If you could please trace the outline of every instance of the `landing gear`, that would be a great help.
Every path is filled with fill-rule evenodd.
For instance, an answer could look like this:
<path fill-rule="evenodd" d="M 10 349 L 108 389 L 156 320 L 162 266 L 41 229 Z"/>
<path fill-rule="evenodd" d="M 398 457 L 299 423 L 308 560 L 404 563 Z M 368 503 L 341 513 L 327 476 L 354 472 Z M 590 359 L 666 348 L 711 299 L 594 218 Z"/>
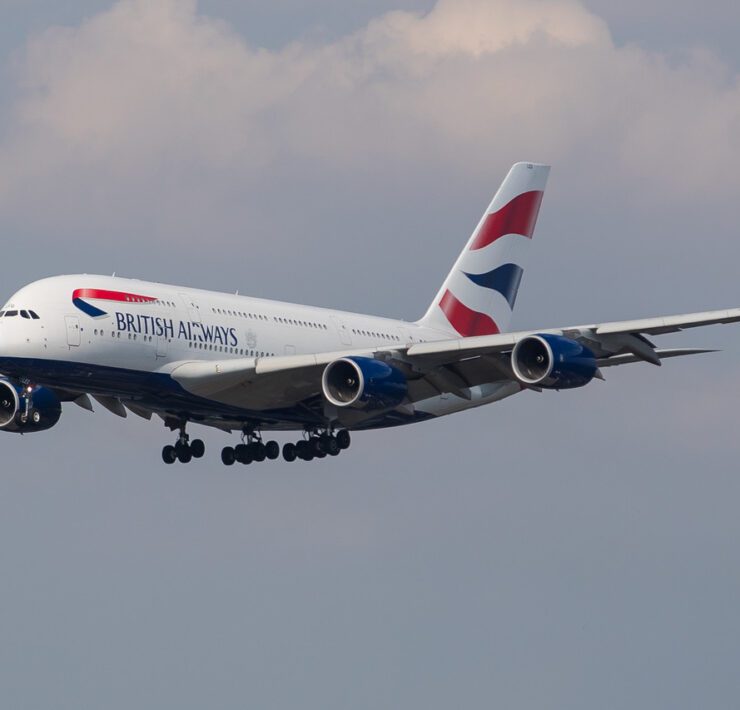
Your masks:
<path fill-rule="evenodd" d="M 170 445 L 165 446 L 162 450 L 162 460 L 167 464 L 173 464 L 176 460 L 184 464 L 189 462 L 194 458 L 198 459 L 204 456 L 205 452 L 205 445 L 203 441 L 199 439 L 189 440 L 189 436 L 186 432 L 186 426 L 187 422 L 181 422 L 179 426 L 179 436 L 177 441 L 174 446 Z M 170 428 L 176 428 L 176 424 Z"/>
<path fill-rule="evenodd" d="M 298 458 L 305 461 L 310 461 L 316 458 L 323 458 L 327 456 L 337 456 L 343 450 L 348 448 L 350 444 L 350 436 L 348 430 L 341 430 L 335 433 L 330 430 L 322 431 L 308 431 L 308 437 L 294 444 L 286 444 L 283 448 L 283 457 L 286 461 L 291 462 Z"/>
<path fill-rule="evenodd" d="M 304 433 L 304 438 L 295 443 L 290 442 L 283 445 L 282 450 L 277 441 L 271 440 L 264 443 L 260 431 L 250 428 L 245 428 L 241 442 L 234 447 L 226 446 L 221 451 L 221 460 L 224 465 L 231 466 L 237 463 L 247 465 L 268 460 L 277 460 L 281 457 L 287 462 L 292 462 L 298 459 L 305 461 L 324 458 L 328 456 L 335 457 L 350 446 L 350 433 L 346 430 L 335 431 L 330 428 L 308 428 Z M 169 420 L 166 425 L 171 429 L 179 429 L 179 435 L 175 444 L 164 446 L 161 454 L 163 462 L 169 465 L 179 462 L 184 464 L 203 457 L 205 453 L 205 443 L 199 439 L 190 440 L 185 430 L 187 421 Z"/>
<path fill-rule="evenodd" d="M 224 448 L 222 452 L 222 460 L 225 465 L 232 465 L 234 461 L 247 465 L 256 462 L 263 462 L 265 459 L 274 460 L 280 457 L 280 445 L 275 441 L 269 441 L 265 443 L 262 440 L 261 434 L 251 429 L 245 429 L 242 435 L 242 442 L 233 448 L 229 447 Z"/>

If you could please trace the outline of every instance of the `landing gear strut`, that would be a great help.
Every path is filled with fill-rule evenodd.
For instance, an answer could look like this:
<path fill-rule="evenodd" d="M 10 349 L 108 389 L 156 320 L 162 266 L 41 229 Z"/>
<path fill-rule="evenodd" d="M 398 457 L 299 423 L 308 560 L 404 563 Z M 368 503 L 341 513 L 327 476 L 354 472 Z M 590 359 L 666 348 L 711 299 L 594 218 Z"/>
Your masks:
<path fill-rule="evenodd" d="M 203 441 L 199 439 L 190 440 L 189 436 L 186 432 L 186 426 L 187 422 L 181 422 L 179 429 L 179 434 L 177 442 L 173 445 L 166 445 L 162 451 L 162 458 L 165 464 L 172 464 L 176 461 L 183 463 L 188 463 L 194 458 L 198 459 L 204 456 L 205 450 L 205 445 Z"/>

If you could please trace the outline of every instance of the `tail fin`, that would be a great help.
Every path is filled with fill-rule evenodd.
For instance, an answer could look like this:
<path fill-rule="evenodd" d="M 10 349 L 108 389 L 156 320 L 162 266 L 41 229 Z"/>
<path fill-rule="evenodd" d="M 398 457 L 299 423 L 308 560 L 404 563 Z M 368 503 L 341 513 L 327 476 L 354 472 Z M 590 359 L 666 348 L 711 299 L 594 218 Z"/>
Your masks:
<path fill-rule="evenodd" d="M 424 317 L 418 323 L 423 326 L 466 337 L 504 332 L 508 329 L 523 271 L 523 257 L 533 233 L 550 167 L 546 165 L 530 163 L 518 163 L 513 165 Z"/>

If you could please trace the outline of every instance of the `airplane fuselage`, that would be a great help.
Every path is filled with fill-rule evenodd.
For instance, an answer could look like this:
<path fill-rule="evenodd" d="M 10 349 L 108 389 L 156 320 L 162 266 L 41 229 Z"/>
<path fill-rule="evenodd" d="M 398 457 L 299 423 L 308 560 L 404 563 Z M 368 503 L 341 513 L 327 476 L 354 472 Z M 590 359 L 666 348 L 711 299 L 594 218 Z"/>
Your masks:
<path fill-rule="evenodd" d="M 225 361 L 249 358 L 260 359 L 320 352 L 389 349 L 446 338 L 450 335 L 403 321 L 308 306 L 108 276 L 74 275 L 42 279 L 21 289 L 6 302 L 0 322 L 0 371 L 12 378 L 73 393 L 81 392 L 139 402 L 145 407 L 194 420 L 221 417 L 225 428 L 237 428 L 242 422 L 253 421 L 272 429 L 299 429 L 318 421 L 315 412 L 283 402 L 279 392 L 264 392 L 256 387 L 248 407 L 191 394 L 169 376 L 175 367 L 189 361 Z M 492 392 L 480 392 L 478 397 L 463 401 L 445 396 L 411 412 L 390 412 L 379 418 L 357 417 L 353 428 L 395 425 L 420 420 L 479 403 Z"/>

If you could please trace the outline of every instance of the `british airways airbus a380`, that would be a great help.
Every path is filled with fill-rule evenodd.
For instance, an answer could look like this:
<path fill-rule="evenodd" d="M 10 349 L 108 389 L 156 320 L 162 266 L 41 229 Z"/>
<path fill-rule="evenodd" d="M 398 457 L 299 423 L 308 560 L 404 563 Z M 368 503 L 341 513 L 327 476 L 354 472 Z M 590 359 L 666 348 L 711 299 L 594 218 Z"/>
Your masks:
<path fill-rule="evenodd" d="M 665 358 L 708 351 L 693 349 L 657 349 L 648 337 L 697 326 L 740 321 L 740 309 L 521 332 L 507 332 L 549 170 L 544 164 L 516 163 L 511 169 L 425 315 L 415 323 L 120 278 L 88 275 L 62 276 L 37 281 L 13 295 L 0 314 L 0 430 L 23 433 L 46 430 L 58 423 L 64 401 L 92 410 L 90 397 L 115 414 L 125 417 L 128 411 L 147 419 L 157 414 L 169 429 L 178 432 L 176 443 L 162 449 L 165 463 L 186 462 L 204 455 L 204 441 L 190 439 L 185 429 L 190 422 L 240 434 L 240 442 L 221 451 L 224 465 L 279 458 L 278 442 L 262 440 L 264 430 L 302 431 L 300 442 L 284 444 L 282 454 L 287 461 L 335 456 L 350 445 L 350 432 L 418 422 L 501 400 L 524 390 L 563 389 L 585 386 L 606 367 L 642 361 L 658 365 Z"/>

